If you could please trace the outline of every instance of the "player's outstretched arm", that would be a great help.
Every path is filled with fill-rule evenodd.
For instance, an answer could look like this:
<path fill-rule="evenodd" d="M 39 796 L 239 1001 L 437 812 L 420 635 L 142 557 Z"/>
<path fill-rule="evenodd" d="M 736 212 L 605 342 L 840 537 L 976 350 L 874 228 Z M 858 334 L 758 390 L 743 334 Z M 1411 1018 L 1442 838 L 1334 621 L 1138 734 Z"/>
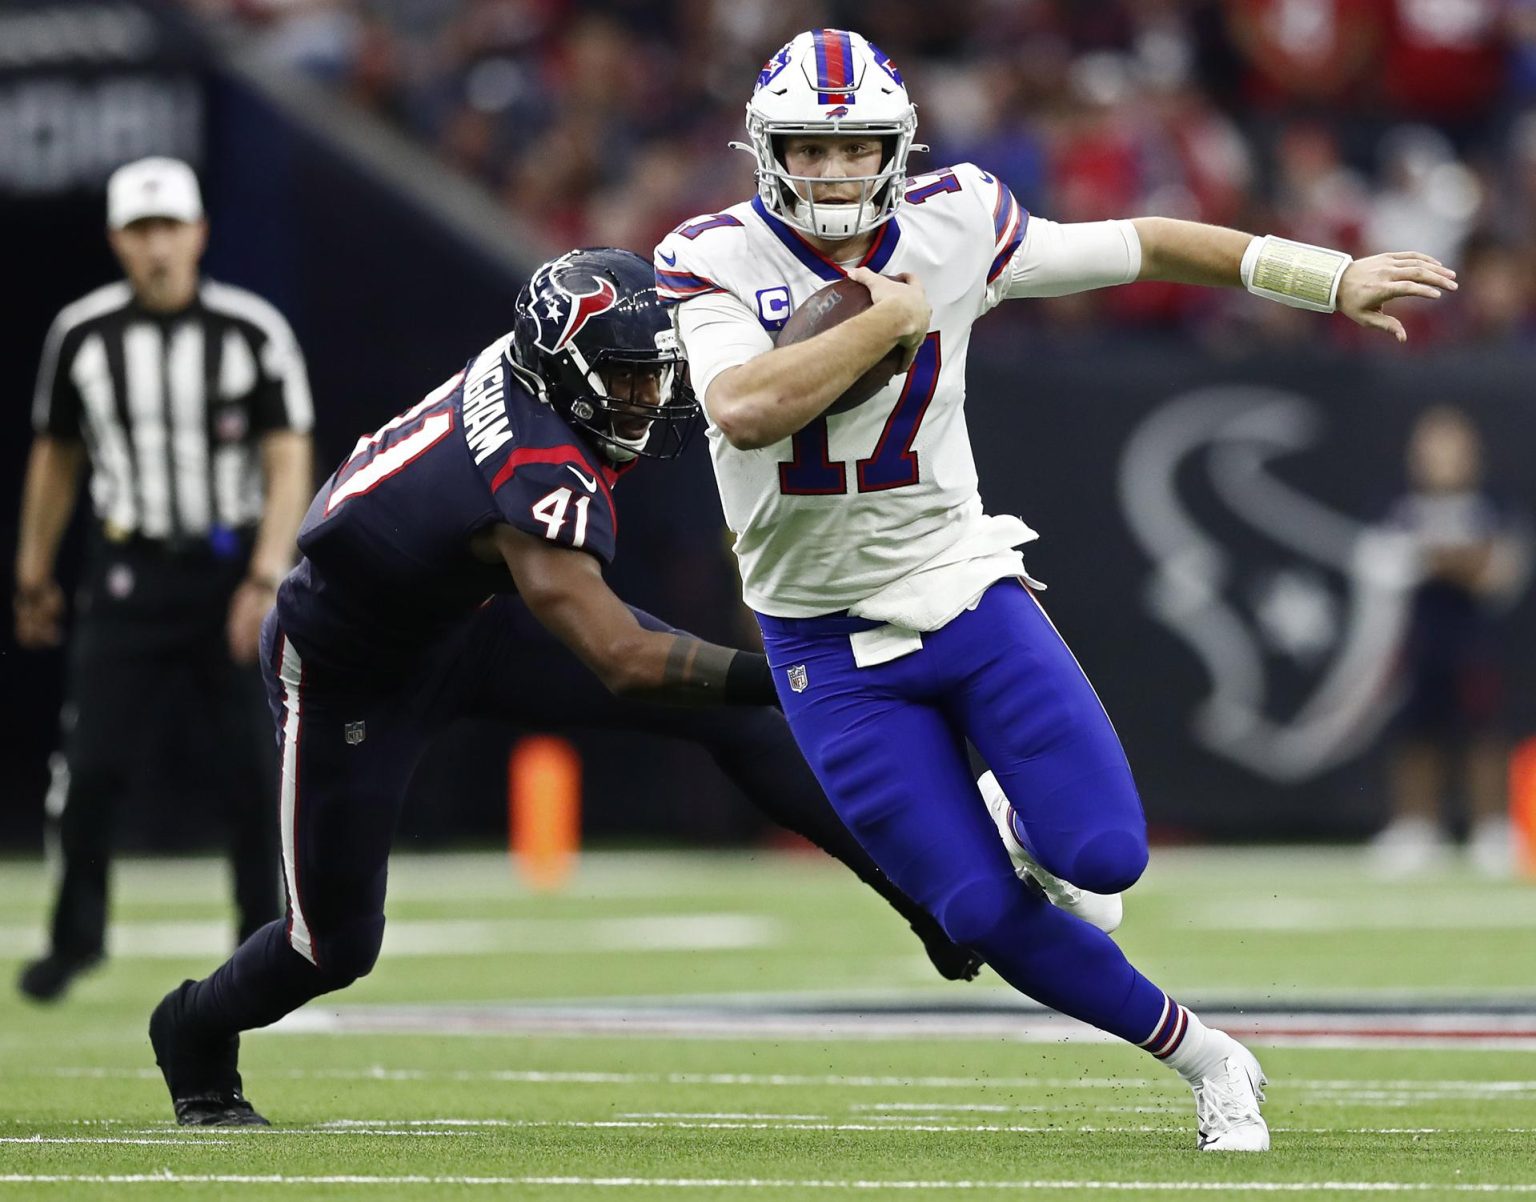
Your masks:
<path fill-rule="evenodd" d="M 676 704 L 774 704 L 776 699 L 766 656 L 716 645 L 687 634 L 646 630 L 604 582 L 598 560 L 587 552 L 559 546 L 507 525 L 494 527 L 495 545 L 511 573 L 519 594 L 537 619 L 586 664 L 612 693 Z"/>
<path fill-rule="evenodd" d="M 774 349 L 720 373 L 710 384 L 703 402 L 711 420 L 734 447 L 745 450 L 760 449 L 792 436 L 821 413 L 898 343 L 914 350 L 928 332 L 931 309 L 920 282 L 908 275 L 884 277 L 863 268 L 853 268 L 848 276 L 869 288 L 874 303 L 867 310 L 800 343 Z"/>
<path fill-rule="evenodd" d="M 1417 252 L 1394 252 L 1353 260 L 1345 253 L 1271 237 L 1261 239 L 1235 230 L 1168 218 L 1144 217 L 1132 221 L 1141 245 L 1141 266 L 1137 278 L 1215 286 L 1245 286 L 1256 293 L 1284 303 L 1325 312 L 1339 311 L 1361 325 L 1390 333 L 1400 342 L 1407 340 L 1403 325 L 1383 309 L 1388 302 L 1407 297 L 1438 299 L 1444 292 L 1457 290 L 1456 273 L 1428 255 Z"/>

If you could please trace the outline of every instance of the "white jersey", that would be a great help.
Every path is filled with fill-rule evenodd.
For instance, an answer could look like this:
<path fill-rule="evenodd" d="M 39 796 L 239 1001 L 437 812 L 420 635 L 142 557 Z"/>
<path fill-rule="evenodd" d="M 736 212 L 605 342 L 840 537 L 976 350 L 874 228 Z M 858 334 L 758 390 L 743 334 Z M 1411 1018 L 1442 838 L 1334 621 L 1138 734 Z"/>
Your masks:
<path fill-rule="evenodd" d="M 1000 181 L 974 165 L 963 164 L 910 180 L 897 216 L 881 226 L 862 264 L 882 274 L 909 272 L 921 279 L 932 307 L 932 328 L 908 372 L 850 412 L 820 417 L 788 439 L 760 450 L 737 450 L 710 421 L 707 435 L 726 519 L 734 533 L 747 604 L 777 617 L 806 617 L 841 611 L 917 630 L 935 630 L 971 603 L 995 580 L 1024 572 L 1017 547 L 1037 536 L 1018 517 L 988 517 L 982 508 L 964 411 L 965 371 L 971 325 L 1005 296 L 1051 294 L 1131 280 L 1139 268 L 1139 242 L 1126 222 L 1063 226 L 1030 218 Z M 677 305 L 678 328 L 700 398 L 719 373 L 772 349 L 774 336 L 793 309 L 844 271 L 754 200 L 686 223 L 668 235 L 655 252 L 658 293 Z M 1076 241 L 1061 237 L 1064 231 L 1086 231 Z"/>

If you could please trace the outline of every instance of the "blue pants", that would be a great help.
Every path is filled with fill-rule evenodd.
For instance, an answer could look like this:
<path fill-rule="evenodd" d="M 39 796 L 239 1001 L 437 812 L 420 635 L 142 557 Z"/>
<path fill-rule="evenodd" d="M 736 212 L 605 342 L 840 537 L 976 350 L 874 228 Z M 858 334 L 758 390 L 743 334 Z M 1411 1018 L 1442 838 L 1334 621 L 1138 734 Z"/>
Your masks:
<path fill-rule="evenodd" d="M 1049 1006 L 1134 1042 L 1144 1041 L 1159 1022 L 1165 995 L 1133 969 L 1110 937 L 1051 905 L 1017 878 L 971 775 L 965 741 L 973 743 L 1010 797 L 1029 847 L 1047 870 L 1096 893 L 1121 891 L 1137 881 L 1147 862 L 1146 819 L 1117 736 L 1087 679 L 1038 604 L 1020 582 L 1006 580 L 989 588 L 977 606 L 923 637 L 923 649 L 875 667 L 856 667 L 849 635 L 877 624 L 853 618 L 759 619 L 783 707 L 797 741 L 845 824 L 901 890 L 935 915 L 953 940 L 976 948 L 1005 980 Z"/>

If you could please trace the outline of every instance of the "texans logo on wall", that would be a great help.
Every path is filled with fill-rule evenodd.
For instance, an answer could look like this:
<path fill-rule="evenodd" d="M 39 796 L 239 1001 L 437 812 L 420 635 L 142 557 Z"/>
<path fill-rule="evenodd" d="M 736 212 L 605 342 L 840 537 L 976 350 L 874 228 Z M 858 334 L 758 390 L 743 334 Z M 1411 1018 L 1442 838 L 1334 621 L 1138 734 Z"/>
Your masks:
<path fill-rule="evenodd" d="M 1119 486 L 1125 520 L 1153 566 L 1141 594 L 1146 613 L 1175 635 L 1204 669 L 1208 690 L 1187 715 L 1191 735 L 1208 750 L 1277 783 L 1308 780 L 1354 757 L 1377 736 L 1395 701 L 1393 668 L 1416 575 L 1413 546 L 1402 536 L 1332 507 L 1283 480 L 1275 461 L 1305 454 L 1321 437 L 1325 421 L 1321 407 L 1300 394 L 1253 386 L 1206 388 L 1175 397 L 1157 408 L 1135 429 L 1122 455 Z"/>

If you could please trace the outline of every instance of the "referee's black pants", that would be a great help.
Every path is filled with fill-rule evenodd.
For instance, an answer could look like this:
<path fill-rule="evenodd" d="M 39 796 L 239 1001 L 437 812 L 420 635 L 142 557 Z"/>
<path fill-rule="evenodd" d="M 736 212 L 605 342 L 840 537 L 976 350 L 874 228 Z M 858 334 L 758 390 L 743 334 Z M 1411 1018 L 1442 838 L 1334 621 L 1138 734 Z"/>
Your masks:
<path fill-rule="evenodd" d="M 243 543 L 221 558 L 206 548 L 176 552 L 143 540 L 114 543 L 98 535 L 92 540 L 69 649 L 61 767 L 49 802 L 55 812 L 62 870 L 51 929 L 52 955 L 82 960 L 103 953 L 110 859 L 118 806 L 131 796 L 176 782 L 198 784 L 198 796 L 212 799 L 226 811 L 240 941 L 282 912 L 275 811 L 276 746 L 258 666 L 237 666 L 230 658 L 225 630 L 230 597 L 245 575 L 248 546 Z M 188 765 L 198 769 L 196 782 L 186 781 Z"/>

